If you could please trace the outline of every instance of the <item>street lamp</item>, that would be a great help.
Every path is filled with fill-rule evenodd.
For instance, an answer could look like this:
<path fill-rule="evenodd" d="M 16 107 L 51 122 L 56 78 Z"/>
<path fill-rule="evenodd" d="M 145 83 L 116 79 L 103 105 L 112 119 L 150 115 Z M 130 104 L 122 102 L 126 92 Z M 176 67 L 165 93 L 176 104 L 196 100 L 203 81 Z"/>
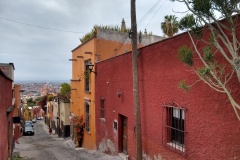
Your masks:
<path fill-rule="evenodd" d="M 87 68 L 90 72 L 91 73 L 92 72 L 96 74 L 98 73 L 94 71 L 93 70 L 94 65 L 90 63 L 85 65 L 87 66 Z"/>

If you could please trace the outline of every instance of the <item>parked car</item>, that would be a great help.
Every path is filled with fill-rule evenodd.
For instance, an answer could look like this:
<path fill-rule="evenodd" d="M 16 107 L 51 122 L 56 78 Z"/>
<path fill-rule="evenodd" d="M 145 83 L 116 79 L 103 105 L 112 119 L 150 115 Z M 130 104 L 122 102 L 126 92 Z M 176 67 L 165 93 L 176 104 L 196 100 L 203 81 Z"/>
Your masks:
<path fill-rule="evenodd" d="M 37 117 L 37 120 L 41 120 L 41 117 Z"/>
<path fill-rule="evenodd" d="M 32 123 L 36 123 L 37 121 L 35 117 L 33 120 L 32 118 Z"/>
<path fill-rule="evenodd" d="M 24 126 L 23 133 L 24 136 L 29 135 L 34 135 L 34 131 L 33 127 L 29 126 L 25 127 Z"/>
<path fill-rule="evenodd" d="M 33 127 L 33 125 L 32 121 L 25 121 L 24 126 L 25 127 L 29 127 L 29 126 Z"/>

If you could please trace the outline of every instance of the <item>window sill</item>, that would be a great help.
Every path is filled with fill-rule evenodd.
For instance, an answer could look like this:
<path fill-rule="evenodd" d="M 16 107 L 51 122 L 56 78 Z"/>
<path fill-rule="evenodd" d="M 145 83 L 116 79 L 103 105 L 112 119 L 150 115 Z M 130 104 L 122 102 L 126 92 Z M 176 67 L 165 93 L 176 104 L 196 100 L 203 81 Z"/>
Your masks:
<path fill-rule="evenodd" d="M 174 149 L 182 152 L 185 153 L 185 147 L 181 145 L 177 144 L 173 142 L 169 142 L 168 144 L 167 142 L 167 145 Z"/>
<path fill-rule="evenodd" d="M 91 132 L 84 129 L 87 134 L 91 135 Z"/>
<path fill-rule="evenodd" d="M 84 93 L 91 94 L 91 91 L 84 91 L 86 92 Z"/>
<path fill-rule="evenodd" d="M 99 119 L 101 122 L 106 123 L 106 122 L 105 118 L 99 118 Z"/>

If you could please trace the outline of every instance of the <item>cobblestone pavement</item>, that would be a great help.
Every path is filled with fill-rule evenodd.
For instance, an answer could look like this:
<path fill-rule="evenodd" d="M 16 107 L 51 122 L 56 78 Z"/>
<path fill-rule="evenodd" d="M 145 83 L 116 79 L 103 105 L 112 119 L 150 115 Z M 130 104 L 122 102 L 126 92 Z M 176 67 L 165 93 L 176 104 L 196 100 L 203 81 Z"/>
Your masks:
<path fill-rule="evenodd" d="M 88 150 L 83 148 L 75 148 L 71 140 L 72 139 L 68 139 L 58 138 L 57 135 L 50 135 L 49 136 L 47 127 L 44 123 L 43 120 L 38 120 L 34 125 L 35 136 L 24 136 L 19 139 L 19 144 L 15 144 L 14 154 L 18 154 L 25 160 L 121 160 L 121 158 L 117 156 L 111 156 L 101 153 L 97 151 Z"/>

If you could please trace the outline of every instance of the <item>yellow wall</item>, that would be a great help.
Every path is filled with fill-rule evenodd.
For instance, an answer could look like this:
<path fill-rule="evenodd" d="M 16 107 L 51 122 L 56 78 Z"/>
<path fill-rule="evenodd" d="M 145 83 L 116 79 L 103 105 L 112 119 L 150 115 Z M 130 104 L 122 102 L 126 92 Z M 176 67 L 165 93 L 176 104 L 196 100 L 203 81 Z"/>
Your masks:
<path fill-rule="evenodd" d="M 33 117 L 32 116 L 33 114 L 31 110 L 24 110 L 24 117 L 25 121 L 31 121 Z"/>
<path fill-rule="evenodd" d="M 84 92 L 84 79 L 83 75 L 85 70 L 84 61 L 90 59 L 92 64 L 95 64 L 96 58 L 96 54 L 99 54 L 98 61 L 101 61 L 115 56 L 126 52 L 131 50 L 131 44 L 123 44 L 119 50 L 121 43 L 114 41 L 108 41 L 103 39 L 99 39 L 95 37 L 86 43 L 81 45 L 72 51 L 72 59 L 77 61 L 72 61 L 72 69 L 71 94 L 70 111 L 75 115 L 80 116 L 84 115 L 84 106 L 85 100 L 91 100 L 90 107 L 90 132 L 84 131 L 83 143 L 82 147 L 90 149 L 96 149 L 95 118 L 95 74 L 93 73 L 90 74 L 90 92 Z M 118 53 L 116 54 L 114 49 L 119 49 Z M 85 54 L 85 52 L 91 52 L 91 54 Z M 78 56 L 82 56 L 84 58 L 78 58 Z M 75 81 L 79 79 L 81 81 Z"/>
<path fill-rule="evenodd" d="M 96 53 L 98 53 L 100 55 L 98 59 L 98 61 L 102 61 L 113 57 L 127 52 L 131 51 L 131 44 L 123 44 L 123 46 L 121 42 L 114 41 L 110 41 L 102 39 L 97 39 L 96 42 Z"/>
<path fill-rule="evenodd" d="M 95 131 L 95 108 L 94 99 L 95 91 L 94 86 L 94 73 L 91 73 L 90 76 L 91 81 L 90 84 L 90 91 L 92 92 L 85 92 L 84 89 L 84 72 L 85 70 L 84 61 L 90 59 L 93 65 L 95 61 L 95 39 L 92 39 L 87 43 L 78 48 L 77 50 L 73 51 L 72 55 L 72 59 L 76 59 L 78 61 L 72 61 L 72 80 L 76 80 L 80 79 L 80 81 L 71 81 L 71 89 L 77 89 L 71 91 L 71 96 L 70 109 L 73 114 L 79 116 L 83 116 L 84 114 L 84 105 L 85 99 L 87 99 L 91 100 L 90 111 L 90 132 L 84 131 L 83 146 L 85 148 L 92 149 L 96 149 L 96 144 L 95 146 L 96 141 L 95 136 L 96 138 Z M 93 54 L 85 54 L 85 52 L 90 52 Z M 77 56 L 83 56 L 83 58 L 77 58 Z"/>

